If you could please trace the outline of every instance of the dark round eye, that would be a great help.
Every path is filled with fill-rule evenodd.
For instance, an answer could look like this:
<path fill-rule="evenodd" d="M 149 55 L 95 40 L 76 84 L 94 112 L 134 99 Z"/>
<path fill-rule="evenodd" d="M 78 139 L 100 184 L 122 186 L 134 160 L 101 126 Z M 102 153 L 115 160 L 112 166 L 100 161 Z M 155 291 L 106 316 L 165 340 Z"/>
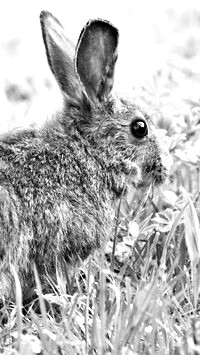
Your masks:
<path fill-rule="evenodd" d="M 137 138 L 140 139 L 144 137 L 148 134 L 148 128 L 147 124 L 144 119 L 139 118 L 135 118 L 131 123 L 130 127 L 132 135 Z"/>

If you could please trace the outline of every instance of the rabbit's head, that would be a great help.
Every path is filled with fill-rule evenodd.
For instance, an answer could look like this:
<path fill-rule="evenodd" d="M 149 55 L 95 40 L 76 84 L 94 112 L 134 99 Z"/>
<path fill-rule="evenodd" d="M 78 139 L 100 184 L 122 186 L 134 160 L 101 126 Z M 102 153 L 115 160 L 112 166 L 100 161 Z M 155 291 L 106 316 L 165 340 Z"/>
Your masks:
<path fill-rule="evenodd" d="M 124 183 L 147 185 L 151 183 L 159 184 L 164 181 L 171 164 L 171 159 L 168 152 L 169 146 L 168 139 L 163 131 L 155 129 L 151 120 L 142 110 L 134 105 L 120 99 L 117 105 L 111 94 L 113 84 L 115 63 L 117 59 L 117 50 L 119 35 L 118 30 L 109 22 L 99 19 L 89 21 L 83 29 L 80 35 L 76 48 L 72 44 L 66 37 L 62 26 L 56 18 L 47 12 L 41 12 L 41 19 L 42 31 L 49 65 L 59 85 L 64 97 L 64 110 L 55 124 L 60 126 L 71 139 L 75 130 L 84 146 L 89 148 L 90 153 L 95 157 L 101 167 L 107 172 L 110 188 L 118 194 L 123 189 Z"/>

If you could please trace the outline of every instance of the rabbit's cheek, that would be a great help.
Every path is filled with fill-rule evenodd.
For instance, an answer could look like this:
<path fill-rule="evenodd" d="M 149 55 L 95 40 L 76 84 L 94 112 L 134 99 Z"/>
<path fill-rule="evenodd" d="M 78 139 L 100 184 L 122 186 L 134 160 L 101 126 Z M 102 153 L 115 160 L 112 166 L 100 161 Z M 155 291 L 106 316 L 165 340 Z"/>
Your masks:
<path fill-rule="evenodd" d="M 115 174 L 113 170 L 112 174 L 112 189 L 117 197 L 121 196 L 122 192 L 124 192 L 125 187 L 130 186 L 136 186 L 141 179 L 141 170 L 135 162 L 126 161 L 126 165 L 124 162 L 122 166 L 118 166 L 118 171 L 116 171 Z"/>

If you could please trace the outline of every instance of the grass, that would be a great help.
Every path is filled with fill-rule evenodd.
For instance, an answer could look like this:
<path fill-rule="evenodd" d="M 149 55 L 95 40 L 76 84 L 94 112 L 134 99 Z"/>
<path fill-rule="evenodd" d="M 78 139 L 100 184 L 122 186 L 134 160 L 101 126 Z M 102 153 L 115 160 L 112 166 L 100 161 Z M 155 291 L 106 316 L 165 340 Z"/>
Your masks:
<path fill-rule="evenodd" d="M 171 137 L 171 153 L 174 159 L 174 164 L 168 182 L 163 189 L 155 191 L 132 191 L 121 201 L 116 217 L 116 230 L 112 240 L 103 248 L 81 264 L 71 277 L 67 273 L 67 265 L 64 275 L 58 270 L 54 293 L 43 295 L 36 269 L 35 276 L 38 299 L 30 304 L 24 313 L 22 306 L 22 299 L 20 285 L 17 274 L 13 271 L 16 287 L 16 304 L 3 304 L 0 313 L 0 353 L 25 355 L 38 354 L 96 354 L 145 355 L 158 354 L 183 355 L 200 353 L 200 309 L 199 305 L 200 261 L 199 195 L 200 191 L 199 171 L 200 93 L 200 76 L 194 67 L 195 59 L 199 58 L 197 30 L 199 31 L 198 11 L 183 18 L 188 21 L 182 37 L 183 19 L 177 25 L 176 32 L 169 50 L 172 56 L 166 66 L 158 69 L 152 77 L 152 81 L 139 88 L 133 88 L 134 102 L 145 108 L 148 113 L 153 115 L 158 126 L 166 129 Z M 18 104 L 30 105 L 30 102 L 12 94 L 12 102 L 16 100 Z"/>
<path fill-rule="evenodd" d="M 53 294 L 43 295 L 37 273 L 35 273 L 40 313 L 34 311 L 34 305 L 30 304 L 26 315 L 22 315 L 21 293 L 17 276 L 14 271 L 16 286 L 16 305 L 3 306 L 2 313 L 7 318 L 7 322 L 2 326 L 0 336 L 0 352 L 6 354 L 160 354 L 195 354 L 195 348 L 198 348 L 199 306 L 198 298 L 199 294 L 199 224 L 195 208 L 190 195 L 182 188 L 175 203 L 171 204 L 162 195 L 162 208 L 149 198 L 145 202 L 140 209 L 139 214 L 133 218 L 138 222 L 129 223 L 126 229 L 125 217 L 121 214 L 118 223 L 118 240 L 115 251 L 116 256 L 112 263 L 115 271 L 111 270 L 110 260 L 113 256 L 112 250 L 108 248 L 106 256 L 103 252 L 85 261 L 77 272 L 73 282 L 74 294 L 65 294 L 66 284 L 62 275 L 58 275 L 58 281 Z M 135 239 L 135 230 L 138 235 Z"/>

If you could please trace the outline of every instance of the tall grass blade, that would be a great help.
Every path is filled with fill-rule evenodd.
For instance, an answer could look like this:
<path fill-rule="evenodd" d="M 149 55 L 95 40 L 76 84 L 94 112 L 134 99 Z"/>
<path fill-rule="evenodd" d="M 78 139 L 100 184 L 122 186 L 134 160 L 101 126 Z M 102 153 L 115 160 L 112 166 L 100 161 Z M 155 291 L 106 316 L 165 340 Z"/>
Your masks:
<path fill-rule="evenodd" d="M 22 292 L 20 283 L 18 275 L 14 266 L 12 265 L 11 264 L 11 269 L 14 279 L 15 283 L 16 295 L 17 313 L 17 322 L 18 340 L 18 347 L 19 353 L 21 353 L 22 345 L 21 337 L 22 335 Z"/>
<path fill-rule="evenodd" d="M 40 282 L 38 273 L 35 264 L 34 266 L 34 273 L 36 284 L 37 289 L 38 293 L 40 308 L 43 320 L 43 324 L 45 328 L 48 328 L 47 314 L 46 309 L 45 303 L 43 297 L 41 284 Z"/>
<path fill-rule="evenodd" d="M 200 281 L 200 232 L 199 223 L 196 211 L 193 203 L 189 195 L 183 187 L 182 190 L 183 199 L 186 205 L 184 212 L 185 230 L 185 238 L 188 251 L 191 262 L 191 271 L 192 285 L 194 300 L 194 307 L 198 306 L 197 305 L 199 291 Z"/>

